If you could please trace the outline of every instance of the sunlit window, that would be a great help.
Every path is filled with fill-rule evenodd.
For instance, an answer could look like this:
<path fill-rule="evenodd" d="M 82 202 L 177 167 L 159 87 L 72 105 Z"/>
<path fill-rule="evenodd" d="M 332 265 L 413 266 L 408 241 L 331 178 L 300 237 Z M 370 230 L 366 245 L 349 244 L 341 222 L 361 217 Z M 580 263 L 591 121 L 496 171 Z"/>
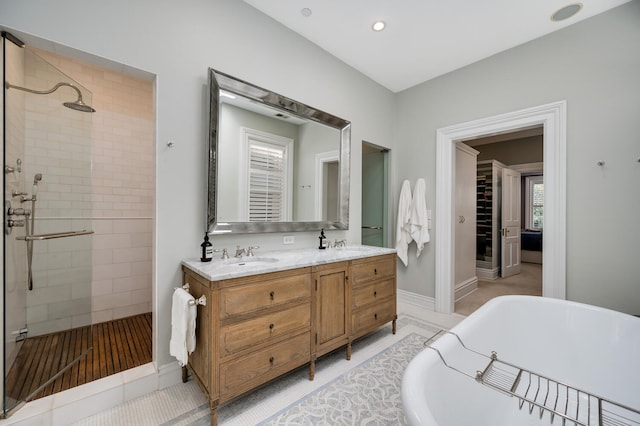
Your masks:
<path fill-rule="evenodd" d="M 528 229 L 543 229 L 544 225 L 544 187 L 543 176 L 531 176 L 526 178 L 526 220 Z"/>

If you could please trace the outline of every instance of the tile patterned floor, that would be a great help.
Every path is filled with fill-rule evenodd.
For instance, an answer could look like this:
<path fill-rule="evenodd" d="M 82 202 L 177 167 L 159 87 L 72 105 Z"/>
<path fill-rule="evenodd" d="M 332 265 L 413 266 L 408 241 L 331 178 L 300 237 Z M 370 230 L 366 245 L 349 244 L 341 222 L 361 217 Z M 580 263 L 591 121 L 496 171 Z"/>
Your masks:
<path fill-rule="evenodd" d="M 402 371 L 411 358 L 420 350 L 425 337 L 431 336 L 440 327 L 413 316 L 405 314 L 399 316 L 396 336 L 391 334 L 389 325 L 354 343 L 351 360 L 347 361 L 343 350 L 336 351 L 317 361 L 315 381 L 309 381 L 307 368 L 300 369 L 220 408 L 219 413 L 219 425 L 226 426 L 261 424 L 267 425 L 288 424 L 354 424 L 352 419 L 369 419 L 373 425 L 398 424 L 403 423 L 399 390 Z M 76 423 L 79 426 L 124 425 L 189 425 L 196 426 L 209 425 L 208 402 L 194 382 L 190 381 L 152 393 Z M 379 399 L 386 401 L 383 406 Z"/>

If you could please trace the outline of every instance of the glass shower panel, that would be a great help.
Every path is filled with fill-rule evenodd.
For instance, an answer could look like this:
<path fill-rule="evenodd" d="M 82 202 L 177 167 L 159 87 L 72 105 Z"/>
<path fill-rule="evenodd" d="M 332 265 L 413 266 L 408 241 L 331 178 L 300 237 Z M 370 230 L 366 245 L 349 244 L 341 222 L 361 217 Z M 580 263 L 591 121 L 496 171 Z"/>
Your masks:
<path fill-rule="evenodd" d="M 5 164 L 21 160 L 21 172 L 5 180 L 4 196 L 14 208 L 27 210 L 28 214 L 19 216 L 26 224 L 11 229 L 11 233 L 4 238 L 6 270 L 5 299 L 5 413 L 21 402 L 41 397 L 56 391 L 56 380 L 82 381 L 72 366 L 92 349 L 92 306 L 91 302 L 92 264 L 92 236 L 73 231 L 91 230 L 92 185 L 91 175 L 92 115 L 64 107 L 62 103 L 75 101 L 77 94 L 70 84 L 81 90 L 84 103 L 91 104 L 90 92 L 32 51 L 5 41 L 6 83 L 30 89 L 45 92 L 61 82 L 66 83 L 51 94 L 34 94 L 10 87 L 5 89 L 6 116 L 5 141 Z"/>

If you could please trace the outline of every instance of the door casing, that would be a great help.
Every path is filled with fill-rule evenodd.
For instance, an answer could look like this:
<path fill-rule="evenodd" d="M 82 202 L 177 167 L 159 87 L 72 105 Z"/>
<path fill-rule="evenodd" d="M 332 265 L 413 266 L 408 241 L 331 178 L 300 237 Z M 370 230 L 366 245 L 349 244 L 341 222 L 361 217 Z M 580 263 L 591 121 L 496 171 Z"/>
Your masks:
<path fill-rule="evenodd" d="M 545 236 L 543 243 L 543 296 L 562 299 L 566 298 L 566 151 L 567 104 L 565 100 L 437 129 L 436 150 L 436 201 L 435 232 L 436 237 L 435 288 L 435 311 L 451 314 L 454 310 L 454 269 L 455 239 L 454 216 L 455 200 L 454 196 L 455 180 L 455 142 L 542 125 L 543 129 L 545 192 Z"/>

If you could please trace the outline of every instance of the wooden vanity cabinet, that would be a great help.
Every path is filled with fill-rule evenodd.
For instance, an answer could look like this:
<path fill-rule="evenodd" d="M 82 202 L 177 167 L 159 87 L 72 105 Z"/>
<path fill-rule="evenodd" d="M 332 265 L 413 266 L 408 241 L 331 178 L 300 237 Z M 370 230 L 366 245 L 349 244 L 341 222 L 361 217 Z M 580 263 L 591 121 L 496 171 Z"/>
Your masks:
<path fill-rule="evenodd" d="M 394 335 L 396 327 L 396 283 L 395 254 L 385 255 L 224 280 L 211 281 L 183 265 L 183 284 L 188 283 L 193 297 L 207 296 L 206 306 L 199 305 L 196 326 L 196 349 L 189 357 L 188 368 L 210 401 L 211 425 L 216 425 L 218 406 L 298 367 L 309 364 L 309 377 L 313 381 L 316 358 L 346 345 L 347 359 L 350 358 L 352 341 L 391 321 Z M 186 381 L 186 369 L 182 377 Z"/>

